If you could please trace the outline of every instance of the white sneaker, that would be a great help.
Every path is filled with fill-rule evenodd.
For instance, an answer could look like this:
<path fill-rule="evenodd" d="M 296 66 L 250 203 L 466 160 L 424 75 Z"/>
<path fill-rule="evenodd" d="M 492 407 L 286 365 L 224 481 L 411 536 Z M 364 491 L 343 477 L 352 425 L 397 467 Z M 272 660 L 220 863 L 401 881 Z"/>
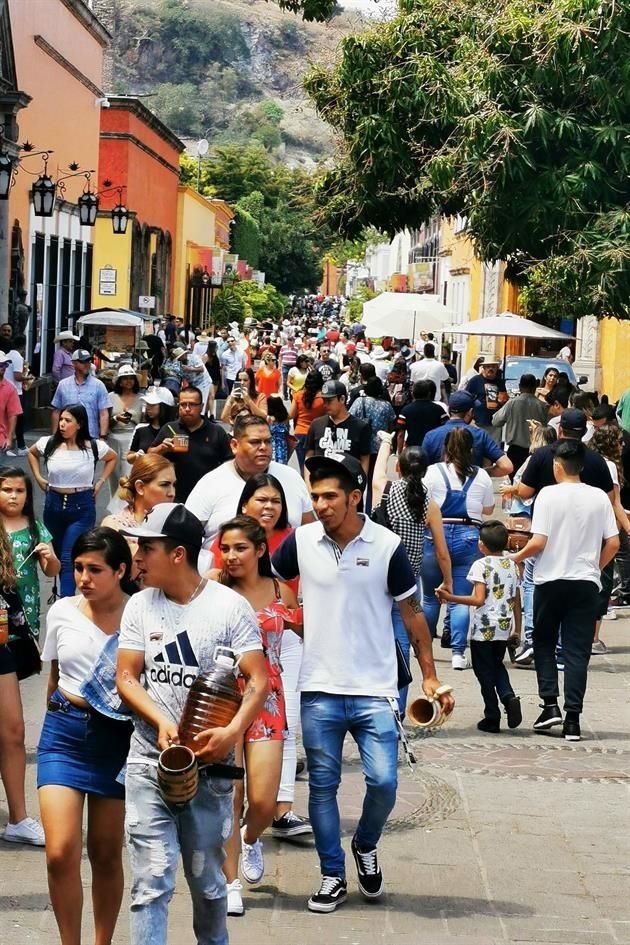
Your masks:
<path fill-rule="evenodd" d="M 245 911 L 241 893 L 243 886 L 238 878 L 232 882 L 227 884 L 227 912 L 228 916 L 242 916 Z"/>
<path fill-rule="evenodd" d="M 243 840 L 246 828 L 244 825 L 241 830 L 241 871 L 243 876 L 248 883 L 253 884 L 259 882 L 262 878 L 264 874 L 264 865 L 263 844 L 259 838 L 252 846 Z"/>
<path fill-rule="evenodd" d="M 615 610 L 611 610 L 609 609 L 602 617 L 603 620 L 616 620 L 617 618 L 617 614 Z"/>
<path fill-rule="evenodd" d="M 21 448 L 17 450 L 17 455 L 19 456 L 23 456 L 27 455 L 28 451 L 26 448 Z"/>
<path fill-rule="evenodd" d="M 455 670 L 466 670 L 470 668 L 470 664 L 468 660 L 465 655 L 461 654 L 453 654 L 452 659 L 452 668 Z"/>
<path fill-rule="evenodd" d="M 16 824 L 7 824 L 3 834 L 3 839 L 8 842 L 21 843 L 29 844 L 42 847 L 45 845 L 45 838 L 43 829 L 40 823 L 32 818 L 28 817 Z"/>

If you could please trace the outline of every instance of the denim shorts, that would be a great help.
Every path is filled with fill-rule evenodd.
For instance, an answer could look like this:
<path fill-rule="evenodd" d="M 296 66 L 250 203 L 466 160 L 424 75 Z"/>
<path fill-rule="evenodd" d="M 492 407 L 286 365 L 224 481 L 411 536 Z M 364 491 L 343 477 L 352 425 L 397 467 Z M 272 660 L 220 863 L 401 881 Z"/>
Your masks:
<path fill-rule="evenodd" d="M 57 711 L 47 710 L 37 750 L 37 788 L 52 785 L 69 787 L 84 793 L 115 799 L 125 799 L 124 786 L 116 780 L 126 761 L 133 724 L 112 720 L 92 709 L 86 710 L 74 706 L 56 689 L 50 700 L 62 707 Z"/>

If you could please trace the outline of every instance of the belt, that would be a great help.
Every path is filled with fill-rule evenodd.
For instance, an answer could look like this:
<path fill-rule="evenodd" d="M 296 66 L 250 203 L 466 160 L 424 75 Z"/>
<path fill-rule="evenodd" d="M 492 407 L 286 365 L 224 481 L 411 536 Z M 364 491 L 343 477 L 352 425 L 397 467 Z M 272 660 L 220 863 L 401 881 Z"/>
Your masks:
<path fill-rule="evenodd" d="M 67 703 L 61 703 L 50 698 L 47 705 L 47 709 L 52 713 L 61 712 L 67 712 L 73 709 L 79 712 L 82 712 L 86 714 L 91 714 L 94 710 L 90 707 L 85 707 L 76 705 L 67 700 Z"/>
<path fill-rule="evenodd" d="M 84 492 L 93 492 L 93 486 L 77 487 L 54 487 L 49 485 L 47 490 L 57 493 L 55 494 L 65 495 L 76 494 Z"/>
<path fill-rule="evenodd" d="M 443 524 L 464 524 L 475 527 L 480 527 L 482 523 L 471 519 L 467 517 L 461 518 L 443 518 L 442 520 Z"/>
<path fill-rule="evenodd" d="M 235 780 L 243 780 L 244 776 L 244 768 L 239 766 L 225 764 L 219 763 L 207 765 L 199 768 L 199 777 L 204 778 L 217 777 Z"/>

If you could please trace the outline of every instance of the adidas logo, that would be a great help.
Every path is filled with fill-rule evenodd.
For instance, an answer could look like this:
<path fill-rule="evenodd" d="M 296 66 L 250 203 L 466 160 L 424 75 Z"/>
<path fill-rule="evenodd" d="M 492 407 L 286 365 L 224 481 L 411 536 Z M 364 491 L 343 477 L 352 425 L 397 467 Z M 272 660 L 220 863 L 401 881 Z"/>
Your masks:
<path fill-rule="evenodd" d="M 154 661 L 158 663 L 168 663 L 172 665 L 178 665 L 199 667 L 199 664 L 190 643 L 187 631 L 183 631 L 178 634 L 175 640 L 168 643 L 160 653 L 155 656 Z"/>
<path fill-rule="evenodd" d="M 184 667 L 200 667 L 191 645 L 187 632 L 183 631 L 177 635 L 176 639 L 167 644 L 155 657 L 153 662 L 164 665 L 157 667 L 152 667 L 148 674 L 153 682 L 190 688 L 197 677 L 197 672 L 186 672 Z M 172 667 L 182 667 L 177 669 Z"/>

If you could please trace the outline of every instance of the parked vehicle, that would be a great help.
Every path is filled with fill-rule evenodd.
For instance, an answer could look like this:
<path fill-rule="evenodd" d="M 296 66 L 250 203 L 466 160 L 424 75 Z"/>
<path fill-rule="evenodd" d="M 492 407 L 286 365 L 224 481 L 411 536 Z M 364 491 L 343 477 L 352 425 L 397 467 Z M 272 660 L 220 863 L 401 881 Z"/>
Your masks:
<path fill-rule="evenodd" d="M 550 366 L 554 367 L 568 375 L 570 383 L 578 387 L 588 383 L 588 378 L 583 375 L 577 377 L 570 363 L 559 359 L 521 356 L 507 356 L 505 367 L 505 382 L 508 393 L 512 396 L 518 393 L 519 380 L 522 375 L 528 373 L 532 374 L 541 382 L 545 370 Z"/>

